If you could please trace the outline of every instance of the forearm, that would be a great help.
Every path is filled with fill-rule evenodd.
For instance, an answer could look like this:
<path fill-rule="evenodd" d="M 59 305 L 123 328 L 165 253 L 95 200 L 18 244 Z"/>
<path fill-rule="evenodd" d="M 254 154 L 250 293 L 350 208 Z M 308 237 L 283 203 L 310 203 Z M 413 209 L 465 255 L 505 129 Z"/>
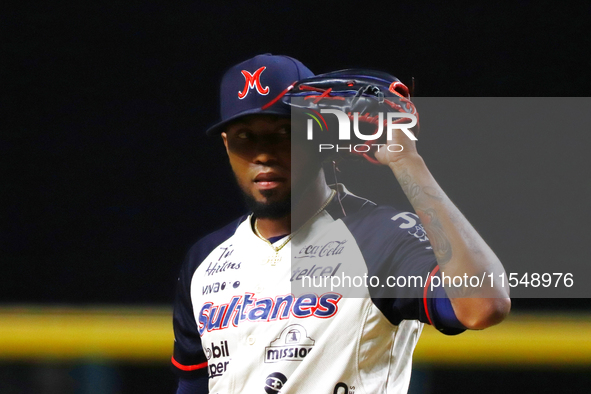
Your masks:
<path fill-rule="evenodd" d="M 471 286 L 464 280 L 461 287 L 448 286 L 446 281 L 446 292 L 451 301 L 457 317 L 467 328 L 480 329 L 500 322 L 508 314 L 510 307 L 508 289 L 500 284 L 500 276 L 505 270 L 495 254 L 446 195 L 430 173 L 423 160 L 417 153 L 388 164 L 420 219 L 428 236 L 441 271 L 442 276 L 469 278 L 475 276 L 486 279 L 482 286 Z"/>

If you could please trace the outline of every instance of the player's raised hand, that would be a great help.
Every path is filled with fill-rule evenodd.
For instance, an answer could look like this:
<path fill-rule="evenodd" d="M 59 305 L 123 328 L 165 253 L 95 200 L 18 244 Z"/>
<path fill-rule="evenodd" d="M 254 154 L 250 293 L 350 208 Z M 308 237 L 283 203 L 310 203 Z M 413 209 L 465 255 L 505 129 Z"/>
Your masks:
<path fill-rule="evenodd" d="M 392 139 L 388 139 L 384 146 L 380 146 L 378 151 L 375 152 L 375 158 L 383 165 L 389 165 L 398 163 L 402 160 L 408 158 L 414 158 L 419 156 L 416 147 L 416 140 L 411 139 L 411 136 L 415 138 L 412 130 L 406 129 L 394 129 L 391 134 Z"/>

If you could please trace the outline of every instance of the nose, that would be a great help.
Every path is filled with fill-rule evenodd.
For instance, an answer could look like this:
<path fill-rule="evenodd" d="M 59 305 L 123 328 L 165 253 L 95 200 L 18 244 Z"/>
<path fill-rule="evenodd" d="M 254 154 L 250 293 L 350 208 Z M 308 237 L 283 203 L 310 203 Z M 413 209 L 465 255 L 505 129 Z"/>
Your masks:
<path fill-rule="evenodd" d="M 254 162 L 258 164 L 273 164 L 277 162 L 282 154 L 282 150 L 280 144 L 273 140 L 273 138 L 258 138 L 254 147 Z"/>
<path fill-rule="evenodd" d="M 259 143 L 256 147 L 253 161 L 257 164 L 265 164 L 269 165 L 277 162 L 279 157 L 279 153 L 277 149 L 272 144 L 266 143 Z"/>

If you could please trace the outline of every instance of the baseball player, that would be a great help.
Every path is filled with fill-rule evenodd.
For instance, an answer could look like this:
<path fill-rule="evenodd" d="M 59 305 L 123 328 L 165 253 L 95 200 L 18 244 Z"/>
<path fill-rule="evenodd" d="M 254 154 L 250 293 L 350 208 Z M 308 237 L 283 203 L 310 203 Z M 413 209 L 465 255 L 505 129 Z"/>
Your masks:
<path fill-rule="evenodd" d="M 407 133 L 391 132 L 386 143 L 403 149 L 380 149 L 372 158 L 391 169 L 416 212 L 402 212 L 390 207 L 380 206 L 349 192 L 343 184 L 327 185 L 320 155 L 310 147 L 300 124 L 290 119 L 291 109 L 282 98 L 294 89 L 294 82 L 316 78 L 311 71 L 295 58 L 265 54 L 240 63 L 226 72 L 221 83 L 221 122 L 209 129 L 207 134 L 221 136 L 237 181 L 251 212 L 198 241 L 188 252 L 179 277 L 173 317 L 175 340 L 172 365 L 179 378 L 178 394 L 221 393 L 407 393 L 410 378 L 412 354 L 424 324 L 430 324 L 445 334 L 456 334 L 468 329 L 482 329 L 501 322 L 511 309 L 507 290 L 494 281 L 505 270 L 495 255 L 436 183 Z M 409 286 L 352 285 L 344 278 L 415 278 L 415 285 Z M 484 286 L 431 286 L 446 277 L 455 278 L 490 275 L 491 283 Z M 329 97 L 330 89 L 305 88 L 322 96 L 313 102 Z M 400 101 L 409 102 L 409 97 L 397 90 Z M 335 73 L 323 79 L 334 80 Z"/>

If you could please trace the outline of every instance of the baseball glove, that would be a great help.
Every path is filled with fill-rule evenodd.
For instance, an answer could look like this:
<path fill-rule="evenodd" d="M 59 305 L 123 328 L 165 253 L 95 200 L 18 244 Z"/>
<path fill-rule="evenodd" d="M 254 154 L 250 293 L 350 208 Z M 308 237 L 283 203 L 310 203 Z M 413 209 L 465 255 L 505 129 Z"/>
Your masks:
<path fill-rule="evenodd" d="M 352 123 L 362 133 L 367 136 L 380 134 L 382 138 L 369 140 L 352 137 L 350 142 L 356 146 L 366 145 L 365 149 L 354 149 L 350 153 L 362 156 L 369 161 L 377 164 L 374 154 L 377 149 L 376 144 L 386 142 L 386 133 L 381 131 L 386 129 L 386 113 L 391 112 L 407 113 L 416 116 L 417 124 L 412 130 L 413 134 L 418 135 L 418 113 L 411 99 L 409 90 L 402 82 L 392 75 L 382 72 L 364 69 L 346 69 L 333 72 L 322 74 L 299 81 L 281 98 L 284 103 L 301 110 L 314 118 L 324 133 L 323 142 L 338 144 L 338 135 L 334 130 L 339 130 L 334 124 L 335 117 L 322 116 L 320 112 L 324 109 L 338 110 L 346 113 Z M 408 124 L 410 118 L 397 118 L 393 123 Z M 356 125 L 354 113 L 358 113 Z M 380 131 L 380 118 L 383 126 Z M 329 123 L 333 119 L 333 126 Z"/>

